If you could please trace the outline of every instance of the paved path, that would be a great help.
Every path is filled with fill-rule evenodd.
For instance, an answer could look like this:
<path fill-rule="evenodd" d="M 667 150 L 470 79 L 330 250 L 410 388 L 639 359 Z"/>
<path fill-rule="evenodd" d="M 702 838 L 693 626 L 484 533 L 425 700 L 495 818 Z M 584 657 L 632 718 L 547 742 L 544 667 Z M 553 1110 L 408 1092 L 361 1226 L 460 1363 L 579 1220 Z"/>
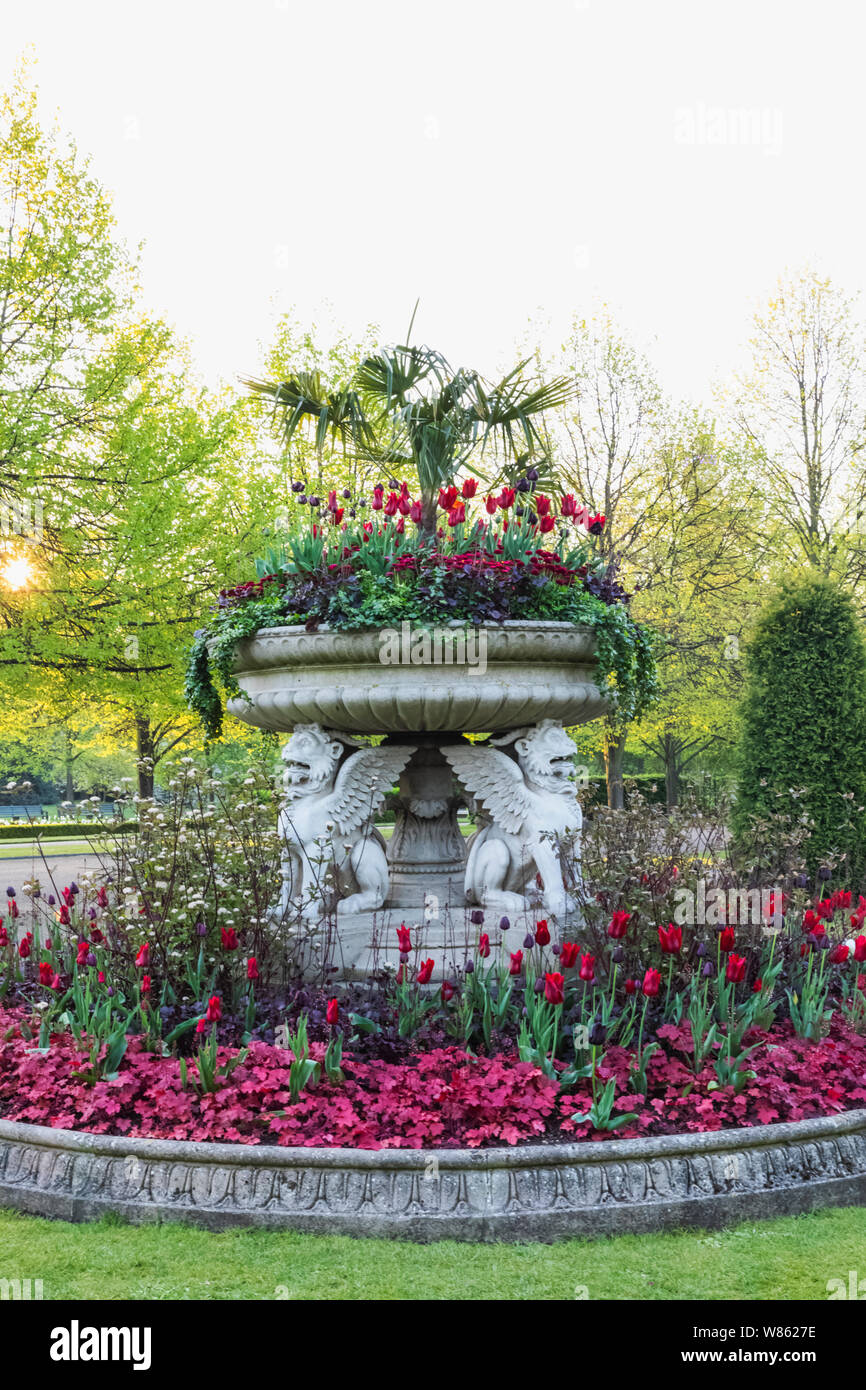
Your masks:
<path fill-rule="evenodd" d="M 55 896 L 62 887 L 79 878 L 84 870 L 95 872 L 100 870 L 100 858 L 93 853 L 81 853 L 65 854 L 53 852 L 47 847 L 44 862 L 39 853 L 0 861 L 0 914 L 5 913 L 2 903 L 5 899 L 7 886 L 14 887 L 19 895 L 24 882 L 34 877 L 38 878 L 44 894 L 54 892 Z"/>

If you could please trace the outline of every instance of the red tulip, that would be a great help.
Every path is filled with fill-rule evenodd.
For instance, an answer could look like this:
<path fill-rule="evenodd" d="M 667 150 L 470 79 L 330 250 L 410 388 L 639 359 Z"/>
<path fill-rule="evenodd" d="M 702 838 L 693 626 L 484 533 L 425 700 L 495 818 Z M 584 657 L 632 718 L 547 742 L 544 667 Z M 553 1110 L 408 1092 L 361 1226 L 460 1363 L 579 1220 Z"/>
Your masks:
<path fill-rule="evenodd" d="M 149 963 L 149 944 L 146 940 L 140 948 L 135 959 L 135 964 L 137 968 L 143 969 L 147 967 Z"/>
<path fill-rule="evenodd" d="M 206 1030 L 207 1020 L 205 1016 L 203 1016 L 198 1019 L 195 1030 L 197 1034 L 201 1034 Z"/>
<path fill-rule="evenodd" d="M 860 935 L 856 940 L 853 954 L 855 962 L 863 962 L 866 958 L 866 936 Z"/>
<path fill-rule="evenodd" d="M 490 954 L 489 934 L 485 933 L 480 934 L 478 950 L 479 955 L 482 959 L 486 959 Z"/>
<path fill-rule="evenodd" d="M 731 983 L 738 983 L 742 982 L 745 976 L 746 966 L 746 958 L 735 954 L 731 954 L 728 958 L 726 972 L 726 980 Z"/>
<path fill-rule="evenodd" d="M 843 964 L 847 959 L 851 949 L 845 943 L 839 943 L 829 952 L 829 959 L 832 964 Z"/>
<path fill-rule="evenodd" d="M 735 943 L 735 932 L 733 927 L 729 926 L 725 926 L 719 936 L 719 940 L 720 950 L 726 954 L 733 950 Z"/>
<path fill-rule="evenodd" d="M 417 982 L 420 984 L 425 984 L 429 982 L 432 976 L 435 961 L 431 958 L 420 963 L 417 974 Z"/>
<path fill-rule="evenodd" d="M 441 997 L 444 1003 L 448 1001 L 454 996 L 454 986 L 447 980 L 442 982 L 441 989 Z"/>
<path fill-rule="evenodd" d="M 501 491 L 497 500 L 501 509 L 506 510 L 514 504 L 515 498 L 515 489 L 504 486 Z"/>
<path fill-rule="evenodd" d="M 439 507 L 444 511 L 450 511 L 454 506 L 458 496 L 457 486 L 451 485 L 446 489 L 440 488 L 439 495 Z"/>
<path fill-rule="evenodd" d="M 543 947 L 550 943 L 550 935 L 546 919 L 543 919 L 537 922 L 536 927 L 535 936 L 536 944 Z"/>
<path fill-rule="evenodd" d="M 821 924 L 819 916 L 812 910 L 810 909 L 805 912 L 803 919 L 803 932 L 814 932 L 820 928 Z"/>
<path fill-rule="evenodd" d="M 669 923 L 668 928 L 658 927 L 659 946 L 664 954 L 679 954 L 682 944 L 682 927 Z"/>
<path fill-rule="evenodd" d="M 613 913 L 612 918 L 607 930 L 607 934 L 614 939 L 621 939 L 626 935 L 627 929 L 631 918 L 631 914 L 623 910 L 618 910 Z"/>
<path fill-rule="evenodd" d="M 642 990 L 645 996 L 652 997 L 658 995 L 661 981 L 661 976 L 659 970 L 652 968 L 648 968 L 645 974 L 642 986 Z"/>
<path fill-rule="evenodd" d="M 10 918 L 14 920 L 20 916 L 18 905 L 15 899 L 11 899 L 8 903 L 9 912 Z"/>
<path fill-rule="evenodd" d="M 579 952 L 579 948 L 576 943 L 566 942 L 561 945 L 560 957 L 561 963 L 565 968 L 572 968 L 576 963 Z"/>
<path fill-rule="evenodd" d="M 64 904 L 59 907 L 58 918 L 59 923 L 66 925 L 70 924 L 70 916 L 68 907 Z"/>
<path fill-rule="evenodd" d="M 627 979 L 624 986 L 626 994 L 630 996 L 634 994 L 636 989 L 636 982 L 632 979 Z"/>
<path fill-rule="evenodd" d="M 40 984 L 50 987 L 54 973 L 52 965 L 48 962 L 39 962 L 39 972 Z"/>
<path fill-rule="evenodd" d="M 8 935 L 6 929 L 0 924 L 0 948 L 8 947 L 9 943 Z"/>
<path fill-rule="evenodd" d="M 339 1014 L 339 1004 L 337 998 L 333 998 L 328 1001 L 326 1008 L 326 1020 L 329 1025 L 333 1026 L 338 1022 Z"/>
<path fill-rule="evenodd" d="M 141 980 L 140 991 L 142 995 L 149 994 L 151 987 L 151 977 L 148 975 L 144 975 Z"/>
<path fill-rule="evenodd" d="M 108 907 L 108 899 L 106 887 L 101 885 L 97 893 L 97 904 L 102 908 Z"/>
<path fill-rule="evenodd" d="M 465 506 L 463 502 L 459 502 L 448 512 L 448 523 L 449 527 L 453 527 L 464 522 L 466 514 L 465 510 Z"/>
<path fill-rule="evenodd" d="M 510 964 L 509 973 L 512 977 L 521 974 L 523 955 L 522 949 L 517 951 L 510 953 Z"/>
<path fill-rule="evenodd" d="M 206 1018 L 208 1022 L 218 1022 L 221 1018 L 221 1001 L 219 996 L 212 996 L 209 1001 L 206 1012 Z"/>
<path fill-rule="evenodd" d="M 77 965 L 84 965 L 90 948 L 87 940 L 83 940 L 78 943 L 77 956 Z"/>
<path fill-rule="evenodd" d="M 410 933 L 410 929 L 402 925 L 396 929 L 398 938 L 400 952 L 407 954 L 411 952 L 412 948 Z"/>
<path fill-rule="evenodd" d="M 586 953 L 581 955 L 581 965 L 579 973 L 579 978 L 584 981 L 588 982 L 592 982 L 595 976 L 595 972 L 594 968 L 595 958 L 592 954 Z"/>
<path fill-rule="evenodd" d="M 560 508 L 561 515 L 564 517 L 573 517 L 576 515 L 578 508 L 575 497 L 570 493 L 562 497 Z"/>
<path fill-rule="evenodd" d="M 252 955 L 247 962 L 247 976 L 248 980 L 253 981 L 259 979 L 259 972 L 256 958 Z"/>
<path fill-rule="evenodd" d="M 410 519 L 416 524 L 421 522 L 423 513 L 422 504 L 418 501 L 413 501 L 409 510 Z"/>
<path fill-rule="evenodd" d="M 220 927 L 222 948 L 227 951 L 232 951 L 238 948 L 238 941 L 236 932 L 234 928 L 228 928 Z"/>
<path fill-rule="evenodd" d="M 862 992 L 866 992 L 866 975 L 859 974 L 857 978 L 857 989 Z"/>
<path fill-rule="evenodd" d="M 488 514 L 492 515 L 496 513 L 498 506 L 496 498 L 488 495 L 485 501 L 485 508 Z"/>
<path fill-rule="evenodd" d="M 564 976 L 559 973 L 546 973 L 544 990 L 546 1001 L 553 1005 L 561 1005 L 564 1000 Z"/>
<path fill-rule="evenodd" d="M 550 514 L 551 507 L 551 501 L 545 494 L 538 494 L 534 500 L 534 508 L 540 519 Z"/>
<path fill-rule="evenodd" d="M 762 993 L 763 987 L 763 980 L 759 976 L 755 981 L 752 987 L 753 993 L 758 994 Z"/>
<path fill-rule="evenodd" d="M 546 534 L 552 531 L 555 527 L 555 518 L 549 515 L 541 518 L 539 522 L 539 529 L 541 533 Z"/>
<path fill-rule="evenodd" d="M 104 971 L 98 971 L 98 983 L 105 983 L 106 978 Z"/>
<path fill-rule="evenodd" d="M 475 497 L 477 490 L 477 480 L 473 478 L 469 478 L 464 481 L 462 485 L 461 492 L 464 499 L 469 500 Z"/>

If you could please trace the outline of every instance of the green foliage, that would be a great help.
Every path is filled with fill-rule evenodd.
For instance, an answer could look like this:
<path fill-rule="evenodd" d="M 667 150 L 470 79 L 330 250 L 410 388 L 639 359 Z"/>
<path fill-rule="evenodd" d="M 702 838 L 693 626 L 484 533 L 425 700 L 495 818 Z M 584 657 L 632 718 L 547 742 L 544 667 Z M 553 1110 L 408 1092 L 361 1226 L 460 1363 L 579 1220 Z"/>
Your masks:
<path fill-rule="evenodd" d="M 851 600 L 830 581 L 813 573 L 784 587 L 759 620 L 746 658 L 747 684 L 741 713 L 742 729 L 739 751 L 739 787 L 732 825 L 738 839 L 746 838 L 751 821 L 769 819 L 779 808 L 779 799 L 801 791 L 800 804 L 812 827 L 806 851 L 809 871 L 842 856 L 842 875 L 853 884 L 866 866 L 866 650 Z"/>

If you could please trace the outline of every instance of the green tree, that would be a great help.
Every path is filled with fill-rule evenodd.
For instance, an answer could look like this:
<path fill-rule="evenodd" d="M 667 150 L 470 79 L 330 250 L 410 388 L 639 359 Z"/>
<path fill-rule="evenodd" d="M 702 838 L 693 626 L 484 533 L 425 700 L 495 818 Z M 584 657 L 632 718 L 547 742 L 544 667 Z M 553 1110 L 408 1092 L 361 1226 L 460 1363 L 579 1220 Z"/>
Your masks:
<path fill-rule="evenodd" d="M 832 857 L 843 856 L 843 872 L 852 886 L 859 886 L 866 862 L 866 648 L 852 601 L 833 581 L 812 573 L 786 584 L 759 619 L 747 655 L 739 759 L 739 784 L 733 827 L 736 836 L 746 837 L 751 817 L 767 818 L 780 810 L 780 800 L 795 795 L 814 827 L 807 849 L 810 872 Z"/>
<path fill-rule="evenodd" d="M 132 267 L 117 237 L 110 202 L 72 142 L 64 141 L 57 130 L 43 131 L 37 118 L 36 95 L 22 66 L 10 90 L 0 95 L 0 502 L 36 505 L 62 495 L 70 500 L 91 476 L 88 451 L 106 404 L 116 394 L 117 382 L 107 373 L 97 382 L 87 371 L 88 364 L 100 352 L 130 300 Z M 50 539 L 59 546 L 60 535 L 55 531 Z"/>
<path fill-rule="evenodd" d="M 657 466 L 665 409 L 662 394 L 649 362 L 621 335 L 606 310 L 589 320 L 576 320 L 552 367 L 572 383 L 572 398 L 555 410 L 549 424 L 549 448 L 555 459 L 555 478 L 562 490 L 572 492 L 594 512 L 605 515 L 605 528 L 600 541 L 605 560 L 619 562 L 626 580 L 643 571 L 647 539 L 646 527 L 664 493 Z M 623 763 L 628 731 L 621 725 L 606 721 L 600 728 L 609 806 L 619 809 L 623 804 Z"/>
<path fill-rule="evenodd" d="M 767 504 L 767 543 L 778 558 L 796 566 L 805 562 L 826 574 L 837 574 L 853 587 L 866 576 L 866 544 L 861 523 L 866 510 L 866 472 L 862 462 L 866 441 L 866 395 L 863 372 L 866 339 L 854 316 L 854 301 L 812 269 L 781 277 L 766 309 L 754 315 L 751 368 L 737 379 L 729 401 L 734 421 L 753 452 Z"/>

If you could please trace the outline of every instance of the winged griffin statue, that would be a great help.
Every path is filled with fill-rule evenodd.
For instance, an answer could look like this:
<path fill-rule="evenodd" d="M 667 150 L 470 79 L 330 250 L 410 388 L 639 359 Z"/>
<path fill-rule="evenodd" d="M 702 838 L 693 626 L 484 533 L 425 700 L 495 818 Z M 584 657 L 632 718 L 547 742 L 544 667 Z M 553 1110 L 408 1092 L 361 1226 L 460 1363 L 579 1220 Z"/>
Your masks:
<path fill-rule="evenodd" d="M 522 727 L 485 745 L 460 744 L 442 748 L 459 782 L 480 808 L 485 821 L 471 841 L 465 876 L 466 900 L 497 912 L 523 912 L 531 906 L 529 896 L 539 876 L 542 884 L 541 902 L 548 915 L 560 918 L 575 907 L 564 875 L 560 841 L 566 836 L 578 846 L 583 817 L 572 778 L 575 746 L 561 725 L 547 719 L 535 726 Z M 514 756 L 502 750 L 508 745 Z"/>
<path fill-rule="evenodd" d="M 306 919 L 317 919 L 338 900 L 340 914 L 376 910 L 383 906 L 390 886 L 384 839 L 374 826 L 374 814 L 416 750 L 408 745 L 361 746 L 347 735 L 334 733 L 315 723 L 297 726 L 283 749 L 285 801 L 278 820 L 282 851 L 283 886 L 278 913 L 288 915 L 299 909 Z"/>

